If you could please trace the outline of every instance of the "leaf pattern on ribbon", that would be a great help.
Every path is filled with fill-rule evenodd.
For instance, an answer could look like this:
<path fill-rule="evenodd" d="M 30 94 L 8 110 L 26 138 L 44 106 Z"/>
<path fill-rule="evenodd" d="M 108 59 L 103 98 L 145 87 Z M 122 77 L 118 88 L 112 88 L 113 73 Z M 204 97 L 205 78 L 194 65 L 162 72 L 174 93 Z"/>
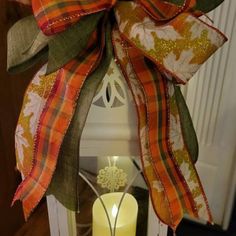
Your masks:
<path fill-rule="evenodd" d="M 162 183 L 159 181 L 153 181 L 153 188 L 154 188 L 159 192 L 163 192 L 164 190 Z"/>
<path fill-rule="evenodd" d="M 119 24 L 119 26 L 123 31 L 127 25 L 128 21 L 126 20 L 127 21 L 122 20 L 122 18 L 119 13 L 118 11 L 116 14 L 116 19 Z"/>
<path fill-rule="evenodd" d="M 183 161 L 181 165 L 180 164 L 180 169 L 183 175 L 187 181 L 188 182 L 188 186 L 192 192 L 193 191 L 195 190 L 196 191 L 198 187 L 198 185 L 196 181 L 196 180 L 193 179 L 191 175 L 191 168 L 188 162 Z"/>
<path fill-rule="evenodd" d="M 46 64 L 37 72 L 28 88 L 27 88 L 24 99 L 23 104 L 18 122 L 17 127 L 15 134 L 16 144 L 16 151 L 17 167 L 24 177 L 27 175 L 31 169 L 33 153 L 33 146 L 34 138 L 38 124 L 38 120 L 45 105 L 46 98 L 48 97 L 54 81 L 56 77 L 56 73 L 47 76 L 43 76 L 46 70 Z"/>
<path fill-rule="evenodd" d="M 185 177 L 188 181 L 190 178 L 190 174 L 191 174 L 190 170 L 189 165 L 187 162 L 183 161 L 184 162 L 180 165 L 180 169 L 182 173 Z"/>
<path fill-rule="evenodd" d="M 29 102 L 25 104 L 25 106 L 23 112 L 24 116 L 30 116 L 30 131 L 32 135 L 34 135 L 36 130 L 39 118 L 39 113 L 40 115 L 42 111 L 45 104 L 45 99 L 37 94 L 38 93 L 30 92 L 29 91 L 28 96 Z"/>
<path fill-rule="evenodd" d="M 181 149 L 183 149 L 184 145 L 183 140 L 181 134 L 181 127 L 177 124 L 181 121 L 179 121 L 179 117 L 176 117 L 171 114 L 170 115 L 170 138 L 173 151 Z"/>
<path fill-rule="evenodd" d="M 138 105 L 145 104 L 145 100 L 144 95 L 140 90 L 139 86 L 138 82 L 139 83 L 135 76 L 135 73 L 134 73 L 132 68 L 130 64 L 127 64 L 126 68 L 127 74 L 130 80 L 132 80 L 133 85 L 133 89 L 137 95 L 138 97 L 137 101 L 136 101 Z"/>
<path fill-rule="evenodd" d="M 220 34 L 216 35 L 211 31 L 209 31 L 208 34 L 208 38 L 211 42 L 211 43 L 217 47 L 220 47 L 224 42 L 223 37 L 219 35 Z"/>
<path fill-rule="evenodd" d="M 194 200 L 197 208 L 198 208 L 198 212 L 199 216 L 203 219 L 207 219 L 208 218 L 208 214 L 207 209 L 205 206 L 205 201 L 203 195 L 198 193 L 199 192 L 198 187 L 199 187 L 197 181 L 193 178 L 192 177 L 192 173 L 190 165 L 187 162 L 183 161 L 184 162 L 180 165 L 180 169 L 182 173 L 185 177 L 186 181 L 187 179 L 188 186 L 190 189 L 190 191 L 195 192 L 195 196 Z M 199 194 L 196 194 L 197 193 Z"/>
<path fill-rule="evenodd" d="M 18 124 L 16 128 L 15 135 L 15 142 L 17 154 L 18 160 L 18 166 L 23 164 L 24 154 L 24 146 L 25 148 L 29 147 L 29 144 L 27 140 L 24 136 L 24 130 L 22 126 L 23 125 Z"/>
<path fill-rule="evenodd" d="M 124 38 L 128 39 L 130 43 L 141 51 L 159 67 L 165 72 L 171 74 L 167 76 L 170 77 L 177 83 L 185 84 L 196 72 L 200 67 L 227 39 L 224 35 L 213 27 L 206 24 L 190 13 L 186 12 L 179 14 L 173 19 L 163 24 L 158 23 L 137 4 L 129 1 L 121 1 L 116 4 L 115 11 L 116 16 L 119 29 Z M 135 4 L 136 5 L 135 12 L 137 14 L 130 14 Z"/>
<path fill-rule="evenodd" d="M 208 215 L 207 208 L 205 206 L 205 200 L 203 196 L 201 195 L 197 195 L 199 196 L 194 199 L 196 203 L 198 210 L 199 217 L 203 219 L 207 219 Z"/>
<path fill-rule="evenodd" d="M 163 63 L 166 69 L 172 73 L 176 75 L 180 78 L 185 82 L 187 82 L 190 77 L 198 70 L 199 66 L 198 64 L 191 63 L 191 61 L 194 57 L 194 54 L 191 48 L 190 50 L 186 50 L 182 51 L 179 57 L 179 58 L 172 52 L 170 53 L 164 58 Z"/>
<path fill-rule="evenodd" d="M 208 210 L 208 206 L 206 201 L 204 198 L 204 192 L 202 191 L 201 184 L 199 181 L 197 173 L 193 164 L 190 159 L 189 154 L 184 144 L 181 127 L 179 114 L 175 98 L 175 93 L 173 92 L 174 88 L 173 84 L 170 81 L 168 84 L 168 94 L 170 98 L 170 125 L 169 136 L 171 147 L 173 151 L 173 156 L 177 162 L 182 175 L 184 178 L 189 189 L 192 193 L 193 198 L 199 217 L 206 220 L 209 220 Z"/>
<path fill-rule="evenodd" d="M 191 31 L 191 40 L 193 40 L 197 38 L 200 38 L 204 30 L 204 28 L 198 24 L 196 24 L 192 17 L 188 16 L 186 19 L 186 22 L 190 22 L 191 24 L 190 33 Z"/>
<path fill-rule="evenodd" d="M 142 151 L 142 153 L 144 165 L 145 168 L 149 166 L 151 166 L 150 159 L 149 151 L 148 146 L 148 142 L 146 138 L 147 126 L 143 126 L 140 131 L 140 136 Z"/>
<path fill-rule="evenodd" d="M 192 17 L 191 15 L 186 18 L 186 22 L 189 22 L 191 25 L 190 29 L 191 35 L 191 40 L 202 37 L 202 36 L 205 32 L 207 35 L 208 40 L 210 40 L 211 44 L 216 45 L 214 46 L 219 47 L 224 43 L 224 39 L 221 34 L 216 34 L 216 32 L 214 31 L 210 31 L 208 27 L 205 25 L 201 25 L 197 23 L 193 16 Z"/>
<path fill-rule="evenodd" d="M 155 47 L 155 34 L 158 38 L 162 39 L 167 40 L 173 40 L 181 39 L 181 35 L 174 29 L 174 27 L 169 25 L 160 27 L 156 27 L 156 25 L 150 18 L 146 17 L 145 17 L 142 22 L 133 24 L 133 25 L 130 31 L 130 37 L 133 38 L 138 38 L 141 43 L 142 41 L 142 45 L 148 50 L 154 49 Z"/>

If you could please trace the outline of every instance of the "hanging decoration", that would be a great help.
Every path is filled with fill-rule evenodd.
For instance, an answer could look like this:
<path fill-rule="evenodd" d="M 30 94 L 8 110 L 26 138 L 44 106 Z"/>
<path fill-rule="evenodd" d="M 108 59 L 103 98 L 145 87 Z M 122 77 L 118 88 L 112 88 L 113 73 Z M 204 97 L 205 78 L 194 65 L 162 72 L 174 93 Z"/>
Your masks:
<path fill-rule="evenodd" d="M 97 182 L 102 188 L 106 188 L 107 189 L 111 192 L 114 192 L 118 190 L 122 187 L 124 187 L 127 183 L 127 174 L 124 170 L 117 167 L 116 165 L 116 161 L 114 159 L 112 163 L 112 161 L 110 157 L 108 157 L 108 161 L 109 165 L 102 169 L 100 169 L 97 178 Z"/>
<path fill-rule="evenodd" d="M 203 189 L 194 165 L 197 159 L 198 147 L 196 136 L 189 113 L 179 86 L 188 82 L 200 67 L 228 39 L 219 31 L 198 18 L 217 7 L 224 0 L 145 0 L 127 1 L 105 0 L 84 1 L 54 0 L 17 0 L 25 4 L 32 4 L 33 14 L 19 21 L 8 31 L 8 72 L 13 73 L 24 71 L 36 63 L 47 63 L 35 76 L 27 89 L 16 130 L 16 149 L 17 165 L 24 178 L 16 191 L 13 202 L 22 200 L 26 220 L 45 194 L 52 194 L 69 209 L 78 210 L 78 188 L 77 177 L 79 165 L 79 142 L 90 106 L 103 77 L 108 73 L 111 61 L 115 59 L 115 65 L 128 84 L 136 105 L 142 166 L 143 171 L 150 193 L 154 209 L 159 219 L 175 230 L 185 213 L 212 223 L 212 219 Z"/>

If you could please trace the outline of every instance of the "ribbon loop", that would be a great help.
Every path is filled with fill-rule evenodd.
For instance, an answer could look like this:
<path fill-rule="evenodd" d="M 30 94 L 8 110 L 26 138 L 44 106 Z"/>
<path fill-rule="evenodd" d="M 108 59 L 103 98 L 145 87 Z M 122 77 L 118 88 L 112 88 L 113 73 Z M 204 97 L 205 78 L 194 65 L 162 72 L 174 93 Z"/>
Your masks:
<path fill-rule="evenodd" d="M 78 0 L 74 1 L 68 0 L 32 0 L 32 4 L 34 15 L 38 23 L 39 27 L 46 35 L 50 35 L 55 34 L 61 32 L 65 30 L 80 20 L 83 16 L 88 15 L 102 11 L 110 9 L 116 2 L 116 0 L 93 0 L 95 1 L 87 0 Z"/>
<path fill-rule="evenodd" d="M 38 28 L 37 23 L 33 16 L 28 16 L 16 22 L 8 32 L 7 38 L 8 42 L 7 45 L 8 49 L 7 54 L 7 68 L 10 73 L 17 73 L 24 71 L 28 69 L 37 63 L 42 62 L 46 63 L 48 55 L 47 45 L 52 38 L 46 37 Z"/>
<path fill-rule="evenodd" d="M 160 22 L 156 22 L 143 10 L 134 2 L 118 2 L 115 9 L 116 17 L 120 32 L 121 32 L 123 37 L 132 45 L 139 50 L 147 57 L 155 63 L 163 73 L 165 73 L 169 79 L 173 80 L 177 83 L 184 84 L 191 78 L 205 61 L 226 41 L 226 37 L 216 29 L 204 23 L 189 13 L 183 13 L 179 15 L 172 20 L 165 24 L 160 24 Z"/>

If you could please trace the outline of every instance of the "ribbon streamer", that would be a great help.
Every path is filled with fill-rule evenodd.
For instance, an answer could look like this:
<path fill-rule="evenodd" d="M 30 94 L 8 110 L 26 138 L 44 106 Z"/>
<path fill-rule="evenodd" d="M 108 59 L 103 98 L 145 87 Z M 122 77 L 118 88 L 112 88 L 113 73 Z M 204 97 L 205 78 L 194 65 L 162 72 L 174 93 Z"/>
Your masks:
<path fill-rule="evenodd" d="M 102 61 L 94 71 L 91 75 L 89 75 L 84 84 L 78 99 L 74 115 L 72 119 L 69 127 L 62 144 L 61 150 L 59 154 L 57 166 L 51 182 L 46 194 L 52 194 L 67 208 L 76 211 L 78 210 L 78 204 L 79 200 L 78 191 L 78 181 L 77 181 L 79 169 L 79 162 L 78 158 L 79 154 L 79 144 L 82 133 L 91 104 L 96 92 L 98 87 L 106 73 L 111 61 L 112 55 L 112 48 L 110 36 L 110 30 L 111 32 L 109 21 L 106 30 L 106 36 L 105 40 L 106 44 L 106 48 L 104 50 Z"/>
<path fill-rule="evenodd" d="M 32 0 L 33 13 L 36 20 L 29 18 L 35 33 L 41 38 L 38 42 L 31 34 L 27 39 L 30 44 L 28 57 L 23 54 L 15 40 L 17 27 L 11 29 L 9 34 L 8 67 L 16 71 L 26 69 L 33 64 L 31 60 L 44 52 L 48 59 L 47 76 L 35 77 L 27 90 L 16 132 L 16 151 L 18 166 L 25 178 L 17 190 L 13 201 L 20 199 L 23 203 L 26 219 L 36 206 L 46 191 L 53 194 L 67 207 L 74 210 L 78 208 L 77 178 L 79 145 L 78 145 L 91 102 L 98 86 L 107 71 L 112 57 L 111 40 L 114 49 L 116 61 L 130 88 L 137 108 L 140 149 L 144 175 L 150 192 L 155 212 L 161 220 L 175 230 L 185 213 L 191 216 L 213 222 L 202 186 L 194 166 L 198 153 L 197 139 L 187 107 L 177 84 L 185 84 L 208 58 L 226 41 L 226 37 L 216 29 L 199 20 L 198 17 L 219 5 L 223 0 L 211 0 L 207 5 L 198 0 L 119 1 L 111 0 L 96 1 L 42 0 Z M 41 101 L 36 113 L 30 107 L 36 107 L 36 98 Z M 17 51 L 18 58 L 14 58 L 13 51 Z M 35 27 L 36 21 L 40 29 Z M 112 30 L 112 40 L 111 37 L 110 22 Z M 62 189 L 57 190 L 61 183 Z M 69 180 L 71 187 L 67 185 Z M 64 190 L 68 195 L 63 194 Z"/>

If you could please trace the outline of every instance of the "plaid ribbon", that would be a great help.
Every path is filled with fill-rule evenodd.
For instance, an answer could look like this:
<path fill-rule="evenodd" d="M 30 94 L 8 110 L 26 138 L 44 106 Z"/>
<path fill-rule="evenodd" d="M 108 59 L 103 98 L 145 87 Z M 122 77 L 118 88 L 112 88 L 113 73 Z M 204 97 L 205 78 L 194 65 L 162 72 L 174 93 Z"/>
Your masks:
<path fill-rule="evenodd" d="M 175 229 L 185 213 L 197 218 L 203 218 L 211 223 L 212 219 L 207 201 L 196 171 L 192 163 L 190 155 L 187 150 L 186 143 L 181 149 L 181 160 L 179 157 L 179 150 L 175 150 L 172 144 L 170 128 L 173 121 L 170 120 L 171 112 L 178 109 L 175 101 L 175 107 L 172 103 L 176 98 L 169 99 L 168 89 L 170 81 L 185 84 L 193 75 L 210 54 L 214 52 L 214 46 L 206 49 L 200 53 L 200 46 L 198 55 L 199 65 L 192 66 L 192 72 L 184 73 L 178 73 L 181 69 L 175 64 L 175 60 L 171 60 L 172 68 L 170 68 L 166 62 L 166 57 L 165 52 L 174 46 L 165 44 L 155 48 L 154 45 L 151 51 L 149 47 L 153 40 L 145 41 L 146 37 L 150 39 L 155 32 L 157 37 L 162 34 L 163 27 L 166 27 L 172 30 L 177 29 L 181 36 L 174 35 L 181 41 L 175 41 L 176 50 L 182 47 L 177 43 L 182 44 L 185 40 L 189 42 L 189 35 L 185 34 L 186 29 L 189 21 L 198 27 L 210 30 L 213 33 L 218 34 L 217 30 L 211 28 L 192 16 L 186 13 L 182 13 L 166 24 L 158 30 L 153 19 L 149 18 L 146 12 L 130 3 L 119 3 L 116 9 L 116 16 L 121 37 L 113 44 L 116 49 L 120 42 L 121 47 L 116 50 L 116 56 L 130 85 L 130 77 L 135 76 L 136 89 L 132 89 L 139 116 L 139 123 L 142 119 L 146 119 L 146 127 L 140 126 L 140 134 L 144 132 L 140 139 L 144 173 L 151 190 L 155 182 L 159 184 L 159 192 L 161 188 L 165 193 L 166 206 L 160 205 L 157 199 L 157 192 L 151 191 L 153 204 L 157 214 L 163 221 Z M 198 199 L 192 195 L 193 188 L 187 173 L 183 169 L 182 163 L 183 158 L 191 170 L 191 174 L 195 181 L 198 191 L 198 198 L 202 200 L 200 205 Z M 143 93 L 144 101 L 144 106 L 140 101 L 140 97 L 136 94 L 142 94 L 136 91 L 138 83 Z M 167 40 L 171 40 L 172 36 L 167 34 L 159 37 Z M 219 42 L 220 46 L 226 40 L 223 35 Z M 135 11 L 136 15 L 128 14 L 131 10 Z M 173 126 L 182 127 L 178 122 Z M 183 134 L 180 130 L 181 139 L 184 140 Z M 169 208 L 169 213 L 166 215 L 166 208 Z M 121 50 L 127 50 L 122 55 Z M 186 58 L 181 61 L 180 67 Z M 143 143 L 147 144 L 145 149 Z M 148 26 L 146 31 L 144 26 Z M 142 106 L 146 108 L 142 111 Z M 200 44 L 194 46 L 197 48 Z M 146 118 L 142 117 L 146 114 Z M 163 199 L 162 195 L 159 199 Z"/>
<path fill-rule="evenodd" d="M 191 158 L 187 151 L 187 147 L 185 147 L 185 160 L 190 163 L 192 169 L 192 177 L 196 180 L 196 184 L 201 192 L 198 197 L 202 198 L 201 204 L 204 211 L 199 211 L 198 207 L 198 203 L 191 193 L 192 188 L 188 178 L 189 173 L 181 171 L 180 167 L 182 162 L 172 150 L 170 142 L 170 122 L 169 115 L 173 110 L 178 111 L 176 100 L 172 101 L 168 94 L 168 87 L 173 85 L 160 73 L 155 65 L 141 54 L 133 47 L 125 42 L 120 36 L 119 31 L 113 30 L 113 39 L 115 47 L 116 56 L 126 79 L 132 92 L 136 106 L 139 119 L 139 134 L 143 168 L 145 177 L 150 187 L 150 194 L 156 213 L 161 220 L 175 229 L 184 213 L 186 213 L 193 217 L 205 219 L 211 222 L 212 219 L 207 201 L 196 171 L 192 163 Z M 157 181 L 159 184 L 159 191 L 153 186 Z"/>
<path fill-rule="evenodd" d="M 119 29 L 123 37 L 136 48 L 140 50 L 143 54 L 157 65 L 159 69 L 166 73 L 168 78 L 180 84 L 185 84 L 197 71 L 204 62 L 227 40 L 225 36 L 216 29 L 202 22 L 202 21 L 190 14 L 185 12 L 179 15 L 172 20 L 162 26 L 157 24 L 142 8 L 132 2 L 120 2 L 115 9 L 115 13 Z M 214 36 L 216 40 L 213 44 L 208 37 L 204 37 L 203 34 L 196 42 L 194 39 L 199 37 L 198 35 L 190 37 L 189 36 L 193 27 L 199 30 L 197 33 L 201 32 L 208 31 L 209 37 Z M 135 11 L 135 14 L 130 14 L 131 10 Z M 186 31 L 190 28 L 190 32 Z M 197 63 L 192 63 L 193 60 Z"/>
<path fill-rule="evenodd" d="M 24 213 L 26 218 L 27 218 L 44 194 L 47 189 L 56 167 L 57 159 L 64 136 L 66 130 L 67 130 L 75 109 L 75 102 L 77 99 L 84 82 L 89 73 L 93 70 L 101 55 L 100 50 L 97 44 L 97 31 L 95 34 L 87 48 L 73 60 L 66 65 L 59 71 L 53 88 L 42 113 L 40 119 L 36 135 L 33 163 L 33 167 L 30 173 L 22 182 L 19 186 L 14 196 L 13 203 L 18 199 L 21 199 L 23 203 L 25 211 Z"/>
<path fill-rule="evenodd" d="M 188 12 L 197 6 L 198 1 L 185 0 L 180 6 L 173 5 L 173 1 L 140 1 L 136 3 L 132 1 L 94 1 L 44 0 L 40 1 L 32 0 L 34 14 L 39 26 L 45 34 L 50 35 L 63 31 L 80 20 L 83 16 L 110 9 L 115 4 L 115 14 L 118 30 L 113 30 L 113 44 L 118 62 L 128 83 L 136 103 L 139 125 L 140 147 L 144 174 L 149 187 L 155 212 L 163 222 L 176 229 L 185 212 L 193 217 L 200 218 L 211 221 L 211 217 L 203 190 L 195 169 L 191 160 L 191 155 L 185 142 L 186 131 L 182 131 L 181 115 L 180 108 L 177 104 L 178 92 L 174 84 L 179 83 L 185 84 L 196 72 L 199 68 L 226 40 L 225 36 L 217 30 L 204 23 Z M 13 201 L 19 199 L 23 201 L 26 219 L 37 204 L 47 189 L 55 170 L 60 149 L 70 122 L 74 114 L 77 99 L 87 77 L 101 61 L 103 45 L 100 50 L 97 30 L 86 48 L 74 59 L 70 61 L 59 70 L 52 90 L 40 117 L 36 134 L 32 170 L 18 188 Z M 176 142 L 176 134 L 180 140 Z M 185 171 L 187 165 L 188 172 Z"/>
<path fill-rule="evenodd" d="M 36 0 L 32 0 L 32 4 L 34 15 L 37 21 L 40 28 L 46 35 L 51 35 L 63 31 L 72 25 L 80 20 L 83 16 L 106 10 L 108 11 L 111 7 L 115 4 L 116 0 L 78 0 L 74 1 L 68 0 L 39 0 L 41 1 Z"/>
<path fill-rule="evenodd" d="M 143 126 L 146 125 L 148 132 L 145 133 L 146 137 L 145 136 L 146 141 L 141 140 L 145 137 L 140 135 L 140 143 L 147 143 L 150 157 L 144 156 L 145 151 L 142 150 L 143 155 L 141 156 L 144 164 L 148 158 L 152 166 L 151 171 L 148 164 L 143 166 L 146 178 L 148 182 L 153 183 L 152 177 L 154 174 L 156 180 L 160 181 L 165 192 L 166 200 L 168 204 L 164 208 L 169 207 L 169 214 L 168 224 L 174 228 L 178 224 L 184 213 L 187 213 L 194 217 L 198 217 L 191 194 L 182 178 L 182 176 L 173 159 L 169 143 L 168 132 L 168 105 L 166 92 L 167 90 L 167 81 L 152 63 L 146 59 L 146 62 L 143 55 L 138 52 L 134 47 L 125 45 L 127 46 L 123 47 L 127 49 L 122 58 L 118 57 L 121 55 L 120 51 L 122 48 L 118 49 L 117 58 L 123 70 L 125 77 L 130 85 L 132 82 L 129 71 L 127 71 L 127 67 L 132 69 L 133 76 L 135 76 L 135 80 L 138 80 L 139 88 L 144 95 L 144 104 L 140 102 L 136 90 L 131 87 L 139 116 L 139 120 L 145 119 L 145 123 L 139 127 L 141 135 Z M 166 213 L 161 204 L 153 200 L 155 208 L 160 218 L 164 220 L 163 212 Z M 122 42 L 121 38 L 116 39 L 124 45 L 125 42 Z M 152 200 L 156 197 L 152 195 Z M 119 45 L 117 41 L 115 45 Z M 115 34 L 118 35 L 117 31 Z"/>
<path fill-rule="evenodd" d="M 90 107 L 92 101 L 101 82 L 106 74 L 112 58 L 113 57 L 111 39 L 111 27 L 108 21 L 107 24 L 102 31 L 105 31 L 105 47 L 103 52 L 103 56 L 100 63 L 94 71 L 89 75 L 84 84 L 79 96 L 74 114 L 69 127 L 63 141 L 59 155 L 56 169 L 46 194 L 51 194 L 55 196 L 56 199 L 68 209 L 78 212 L 79 194 L 78 187 L 79 157 L 78 159 L 79 153 L 80 141 L 82 133 Z"/>
<path fill-rule="evenodd" d="M 174 160 L 172 152 L 169 143 L 168 131 L 169 127 L 168 114 L 168 104 L 166 92 L 167 90 L 167 81 L 154 66 L 153 67 L 151 62 L 145 62 L 144 57 L 134 49 L 130 47 L 128 54 L 138 80 L 139 80 L 144 90 L 146 103 L 148 120 L 147 120 L 149 147 L 155 172 L 159 175 L 160 180 L 163 184 L 172 214 L 173 225 L 177 225 L 182 217 L 182 209 L 191 216 L 196 217 L 195 209 L 190 192 L 184 181 L 182 176 Z"/>
<path fill-rule="evenodd" d="M 214 9 L 224 1 L 225 0 L 210 0 L 206 1 L 198 0 L 170 0 L 166 1 L 146 0 L 138 0 L 137 2 L 141 5 L 148 14 L 154 18 L 159 21 L 164 21 L 172 19 L 182 12 L 189 12 L 194 15 L 199 17 L 200 16 L 209 12 Z"/>

